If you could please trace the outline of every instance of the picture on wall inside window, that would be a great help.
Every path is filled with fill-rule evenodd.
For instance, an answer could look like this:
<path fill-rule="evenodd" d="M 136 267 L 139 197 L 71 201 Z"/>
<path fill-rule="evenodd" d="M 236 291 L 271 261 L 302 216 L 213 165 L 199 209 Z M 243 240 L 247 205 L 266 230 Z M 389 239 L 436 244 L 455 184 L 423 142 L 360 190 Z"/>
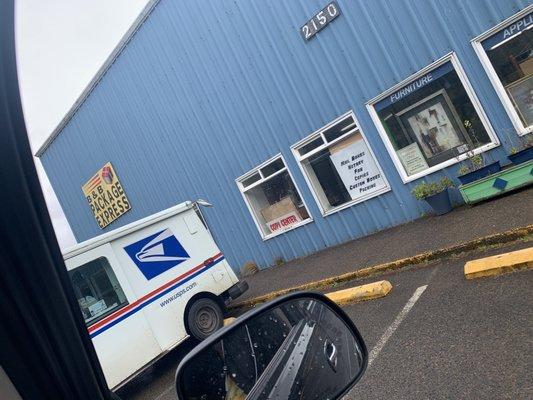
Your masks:
<path fill-rule="evenodd" d="M 533 125 L 533 74 L 532 74 L 518 81 L 507 86 L 507 90 L 515 108 L 523 121 L 525 121 L 526 125 Z"/>
<path fill-rule="evenodd" d="M 404 180 L 411 176 L 422 174 L 429 169 L 442 165 L 456 159 L 468 150 L 474 150 L 492 143 L 491 138 L 452 62 L 448 61 L 422 74 L 383 96 L 372 105 L 376 113 L 376 120 L 383 128 L 380 132 L 395 154 Z"/>
<path fill-rule="evenodd" d="M 428 100 L 424 100 L 417 106 L 404 113 L 400 112 L 399 115 L 404 125 L 415 138 L 427 158 L 431 158 L 465 143 L 464 136 L 460 130 L 461 122 L 457 121 L 452 122 L 453 116 L 451 112 L 453 106 L 449 105 L 446 101 L 444 94 L 438 94 L 437 96 L 433 96 Z"/>

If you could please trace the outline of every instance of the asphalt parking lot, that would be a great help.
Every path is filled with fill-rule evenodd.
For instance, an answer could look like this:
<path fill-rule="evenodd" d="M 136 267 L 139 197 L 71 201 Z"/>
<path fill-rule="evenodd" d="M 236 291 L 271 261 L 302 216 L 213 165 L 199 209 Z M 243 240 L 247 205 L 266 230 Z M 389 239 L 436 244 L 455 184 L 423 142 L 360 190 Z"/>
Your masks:
<path fill-rule="evenodd" d="M 373 279 L 388 279 L 393 285 L 393 291 L 385 298 L 345 306 L 344 309 L 360 329 L 370 353 L 371 362 L 364 377 L 345 398 L 350 399 L 533 399 L 533 386 L 530 379 L 533 362 L 532 340 L 533 334 L 533 298 L 531 288 L 533 281 L 533 271 L 525 271 L 497 277 L 467 281 L 463 275 L 463 264 L 470 259 L 528 247 L 532 243 L 523 243 L 501 249 L 482 250 L 476 254 L 455 258 Z M 124 399 L 175 400 L 173 384 L 175 369 L 180 360 L 193 346 L 188 342 L 117 393 Z M 347 286 L 369 282 L 361 281 Z"/>
<path fill-rule="evenodd" d="M 533 333 L 533 298 L 531 288 L 533 281 L 533 271 L 519 272 L 498 277 L 466 281 L 462 273 L 464 264 L 469 258 L 459 258 L 445 263 L 396 274 L 388 277 L 394 288 L 390 295 L 383 299 L 347 306 L 345 310 L 360 329 L 370 351 L 374 349 L 418 288 L 426 287 L 399 325 L 372 361 L 365 375 L 347 398 L 355 399 L 533 399 L 533 387 L 530 380 L 533 361 L 532 343 Z M 492 255 L 500 251 L 488 251 L 483 255 Z"/>

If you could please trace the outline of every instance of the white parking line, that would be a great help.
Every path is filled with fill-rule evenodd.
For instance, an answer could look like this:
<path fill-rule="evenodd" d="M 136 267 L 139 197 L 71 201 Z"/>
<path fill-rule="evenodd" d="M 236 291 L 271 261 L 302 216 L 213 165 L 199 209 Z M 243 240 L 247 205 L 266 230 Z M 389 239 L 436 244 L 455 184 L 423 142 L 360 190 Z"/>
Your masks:
<path fill-rule="evenodd" d="M 374 360 L 375 360 L 390 338 L 415 304 L 426 289 L 428 285 L 423 285 L 425 286 L 418 287 L 414 293 L 392 323 L 381 337 L 377 343 L 371 351 L 369 355 L 368 366 L 370 366 Z"/>
<path fill-rule="evenodd" d="M 423 285 L 425 286 L 418 287 L 403 308 L 398 314 L 393 322 L 386 330 L 372 350 L 369 355 L 368 365 L 369 367 L 376 358 L 407 315 L 429 285 Z M 170 395 L 174 389 L 174 385 L 170 385 L 153 400 L 161 400 L 165 397 Z"/>

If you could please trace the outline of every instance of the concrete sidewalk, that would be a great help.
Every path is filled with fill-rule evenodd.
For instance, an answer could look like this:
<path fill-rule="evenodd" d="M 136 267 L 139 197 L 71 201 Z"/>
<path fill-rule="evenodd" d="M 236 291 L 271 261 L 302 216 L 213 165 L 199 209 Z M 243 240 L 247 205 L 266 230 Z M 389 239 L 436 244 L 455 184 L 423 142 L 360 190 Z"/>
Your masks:
<path fill-rule="evenodd" d="M 429 251 L 433 251 L 533 224 L 533 189 L 527 189 L 474 207 L 464 206 L 444 216 L 430 216 L 333 247 L 302 258 L 296 259 L 279 266 L 263 270 L 252 276 L 244 278 L 249 284 L 249 290 L 236 301 L 239 303 L 278 290 L 305 284 L 371 266 L 414 256 Z"/>

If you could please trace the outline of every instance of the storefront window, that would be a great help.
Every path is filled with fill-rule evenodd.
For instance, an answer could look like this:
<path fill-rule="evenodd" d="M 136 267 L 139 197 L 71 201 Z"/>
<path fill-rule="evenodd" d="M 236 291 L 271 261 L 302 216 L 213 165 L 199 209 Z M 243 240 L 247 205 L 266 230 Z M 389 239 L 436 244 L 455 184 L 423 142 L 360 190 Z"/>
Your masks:
<path fill-rule="evenodd" d="M 306 208 L 281 155 L 268 161 L 237 180 L 238 185 L 263 238 L 268 238 L 278 234 L 295 228 L 312 220 Z"/>
<path fill-rule="evenodd" d="M 478 46 L 477 51 L 484 51 L 485 55 L 482 59 L 489 74 L 492 78 L 500 95 L 508 101 L 511 117 L 519 126 L 519 132 L 533 131 L 533 28 L 533 13 L 530 6 L 530 12 L 520 16 L 505 26 L 490 34 L 485 38 L 477 42 Z"/>
<path fill-rule="evenodd" d="M 453 63 L 449 60 L 441 63 L 436 67 L 414 77 L 370 104 L 374 119 L 395 158 L 404 179 L 415 178 L 437 170 L 460 160 L 464 153 L 477 150 L 493 142 L 486 125 L 472 101 L 473 93 L 468 93 Z"/>
<path fill-rule="evenodd" d="M 69 273 L 78 302 L 86 323 L 90 325 L 101 319 L 127 304 L 127 300 L 121 287 L 108 261 L 104 256 L 73 269 Z"/>
<path fill-rule="evenodd" d="M 293 146 L 295 157 L 299 161 L 305 176 L 323 213 L 327 214 L 341 209 L 368 199 L 390 190 L 388 183 L 382 171 L 355 120 L 353 113 L 349 112 Z"/>

